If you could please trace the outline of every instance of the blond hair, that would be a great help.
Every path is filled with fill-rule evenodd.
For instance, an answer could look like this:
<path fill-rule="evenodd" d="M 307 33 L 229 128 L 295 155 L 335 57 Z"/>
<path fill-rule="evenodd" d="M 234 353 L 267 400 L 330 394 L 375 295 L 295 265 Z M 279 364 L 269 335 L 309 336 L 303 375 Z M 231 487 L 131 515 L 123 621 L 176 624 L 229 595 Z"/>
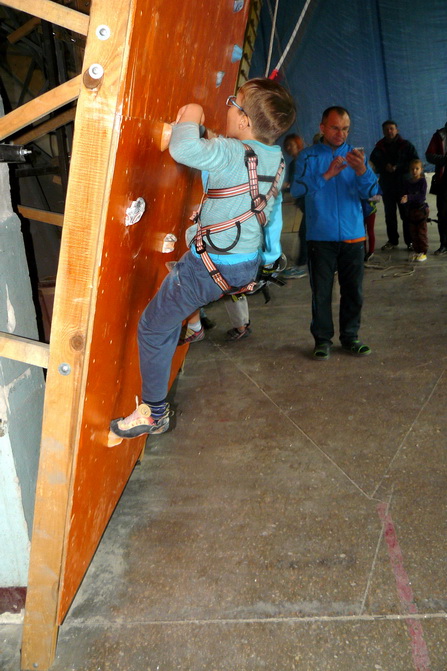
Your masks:
<path fill-rule="evenodd" d="M 256 78 L 247 81 L 239 90 L 243 107 L 249 119 L 253 129 L 253 134 L 256 139 L 271 146 L 283 134 L 289 129 L 296 119 L 296 110 L 295 103 L 291 95 L 283 86 L 272 80 L 265 78 Z"/>

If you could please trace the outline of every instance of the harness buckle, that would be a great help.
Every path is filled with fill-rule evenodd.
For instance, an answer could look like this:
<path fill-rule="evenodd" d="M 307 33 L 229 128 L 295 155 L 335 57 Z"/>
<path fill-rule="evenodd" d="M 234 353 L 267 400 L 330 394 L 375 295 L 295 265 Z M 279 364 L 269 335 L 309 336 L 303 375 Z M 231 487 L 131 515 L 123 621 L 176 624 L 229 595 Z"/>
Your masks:
<path fill-rule="evenodd" d="M 246 166 L 248 167 L 249 163 L 249 161 L 253 159 L 254 161 L 254 165 L 258 166 L 258 159 L 257 155 L 252 148 L 247 148 L 245 151 L 244 161 Z"/>
<path fill-rule="evenodd" d="M 257 206 L 254 199 L 252 199 L 251 204 L 251 211 L 256 214 L 258 214 L 262 212 L 266 206 L 267 200 L 266 196 L 263 194 L 258 194 L 258 195 L 255 200 L 259 202 Z"/>

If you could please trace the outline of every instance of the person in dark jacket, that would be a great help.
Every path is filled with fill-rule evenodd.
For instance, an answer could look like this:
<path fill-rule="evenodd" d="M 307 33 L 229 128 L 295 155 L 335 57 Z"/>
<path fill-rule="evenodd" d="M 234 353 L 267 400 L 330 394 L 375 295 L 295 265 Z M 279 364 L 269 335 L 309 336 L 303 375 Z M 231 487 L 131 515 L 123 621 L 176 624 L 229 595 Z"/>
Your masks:
<path fill-rule="evenodd" d="M 402 138 L 399 132 L 396 122 L 392 120 L 383 121 L 382 128 L 384 137 L 377 142 L 371 154 L 370 159 L 375 171 L 379 176 L 379 183 L 382 190 L 388 241 L 382 248 L 383 251 L 391 250 L 398 247 L 399 239 L 397 216 L 397 207 L 403 223 L 403 234 L 405 243 L 408 249 L 412 250 L 412 243 L 410 233 L 400 202 L 403 182 L 408 173 L 410 161 L 419 157 L 412 143 Z"/>
<path fill-rule="evenodd" d="M 438 224 L 438 230 L 440 238 L 440 247 L 433 253 L 436 255 L 447 255 L 447 172 L 446 168 L 447 162 L 447 122 L 443 128 L 436 130 L 431 139 L 426 151 L 426 160 L 435 166 L 435 173 L 430 192 L 436 195 L 436 200 Z M 434 189 L 434 183 L 437 185 Z"/>

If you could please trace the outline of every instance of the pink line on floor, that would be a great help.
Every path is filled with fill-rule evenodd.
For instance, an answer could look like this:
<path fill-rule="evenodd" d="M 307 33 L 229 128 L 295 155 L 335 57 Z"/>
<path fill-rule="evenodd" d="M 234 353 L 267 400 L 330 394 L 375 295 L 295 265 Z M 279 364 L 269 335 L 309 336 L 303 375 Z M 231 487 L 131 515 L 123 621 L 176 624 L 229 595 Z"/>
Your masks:
<path fill-rule="evenodd" d="M 397 537 L 396 531 L 386 503 L 382 503 L 377 506 L 379 516 L 383 524 L 384 534 L 390 560 L 396 583 L 396 587 L 401 606 L 405 614 L 413 615 L 418 613 L 417 607 L 414 601 L 414 597 L 409 579 L 404 567 L 402 554 Z M 430 662 L 427 647 L 424 638 L 422 625 L 420 620 L 409 618 L 406 621 L 411 641 L 412 656 L 414 667 L 416 671 L 430 671 Z"/>

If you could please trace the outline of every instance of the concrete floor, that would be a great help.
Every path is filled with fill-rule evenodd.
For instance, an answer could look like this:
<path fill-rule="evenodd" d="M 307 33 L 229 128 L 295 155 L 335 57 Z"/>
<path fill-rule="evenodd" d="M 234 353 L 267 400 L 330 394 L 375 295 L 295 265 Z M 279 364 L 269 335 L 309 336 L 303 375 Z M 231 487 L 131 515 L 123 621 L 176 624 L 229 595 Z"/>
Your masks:
<path fill-rule="evenodd" d="M 439 671 L 447 670 L 447 568 L 446 564 L 447 390 L 447 257 L 433 257 L 415 267 L 408 264 L 404 248 L 390 254 L 378 251 L 364 278 L 365 303 L 361 336 L 374 350 L 371 356 L 358 360 L 336 347 L 328 363 L 311 359 L 310 291 L 307 279 L 292 280 L 283 288 L 274 288 L 268 306 L 261 295 L 249 297 L 254 335 L 243 341 L 227 344 L 223 335 L 229 326 L 223 304 L 214 304 L 207 312 L 218 323 L 202 343 L 192 345 L 176 387 L 176 430 L 149 440 L 145 459 L 134 471 L 60 633 L 53 671 Z M 0 625 L 0 670 L 18 671 L 21 624 L 12 622 Z M 376 223 L 377 249 L 386 241 L 381 210 Z M 434 223 L 429 230 L 431 253 L 439 246 Z M 283 235 L 286 252 L 296 244 L 296 233 Z"/>

